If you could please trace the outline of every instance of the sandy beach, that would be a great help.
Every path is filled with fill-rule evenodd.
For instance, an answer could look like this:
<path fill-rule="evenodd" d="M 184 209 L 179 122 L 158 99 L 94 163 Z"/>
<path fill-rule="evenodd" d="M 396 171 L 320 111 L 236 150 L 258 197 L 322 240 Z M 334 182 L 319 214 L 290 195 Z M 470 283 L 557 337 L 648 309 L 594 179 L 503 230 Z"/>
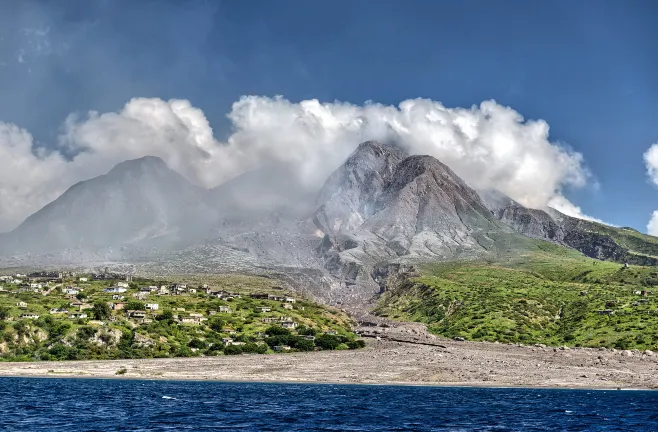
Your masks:
<path fill-rule="evenodd" d="M 0 376 L 37 377 L 64 377 L 242 381 L 377 384 L 455 385 L 474 386 L 504 386 L 613 389 L 620 388 L 658 389 L 658 357 L 652 353 L 599 349 L 542 347 L 445 340 L 415 333 L 408 329 L 383 329 L 381 336 L 368 337 L 366 349 L 351 351 L 332 351 L 270 355 L 253 355 L 137 360 L 0 363 Z M 125 373 L 117 374 L 123 368 Z"/>

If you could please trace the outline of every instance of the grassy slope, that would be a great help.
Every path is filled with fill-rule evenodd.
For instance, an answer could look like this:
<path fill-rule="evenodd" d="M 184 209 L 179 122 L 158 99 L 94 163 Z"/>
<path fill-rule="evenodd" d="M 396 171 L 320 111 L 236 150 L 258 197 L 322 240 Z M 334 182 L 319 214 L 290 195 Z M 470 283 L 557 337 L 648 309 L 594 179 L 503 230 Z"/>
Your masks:
<path fill-rule="evenodd" d="M 241 293 L 242 298 L 226 301 L 210 297 L 202 293 L 179 296 L 159 296 L 152 294 L 142 303 L 159 303 L 160 310 L 154 312 L 154 318 L 168 310 L 183 316 L 192 312 L 201 313 L 209 319 L 202 326 L 188 325 L 155 320 L 151 323 L 135 325 L 125 318 L 124 311 L 112 312 L 118 321 L 98 323 L 92 320 L 92 310 L 85 310 L 91 319 L 73 320 L 61 315 L 49 315 L 50 308 L 67 308 L 70 312 L 77 311 L 68 307 L 69 302 L 58 288 L 47 296 L 39 293 L 18 293 L 0 294 L 0 307 L 9 309 L 10 318 L 0 322 L 0 359 L 15 360 L 160 357 L 189 356 L 204 354 L 217 355 L 222 349 L 221 338 L 227 337 L 246 342 L 258 342 L 263 339 L 255 336 L 272 325 L 261 322 L 261 318 L 285 316 L 304 326 L 316 329 L 319 334 L 325 331 L 334 330 L 347 339 L 354 339 L 354 334 L 350 330 L 350 318 L 342 312 L 293 295 L 297 300 L 292 310 L 284 309 L 280 302 L 252 299 L 247 296 L 250 292 L 269 293 L 280 295 L 290 294 L 277 287 L 278 281 L 263 277 L 235 275 L 199 277 L 187 277 L 188 286 L 206 283 L 212 288 Z M 93 281 L 78 283 L 88 297 L 85 301 L 91 303 L 99 301 L 112 302 L 112 294 L 102 292 L 103 288 L 112 285 L 112 281 Z M 81 336 L 80 328 L 93 332 L 97 339 L 117 330 L 123 335 L 120 343 L 99 344 Z M 135 341 L 135 334 L 145 336 L 155 342 L 151 348 L 139 347 L 130 341 Z M 211 324 L 220 319 L 223 327 L 238 332 L 232 333 L 212 330 Z M 38 321 L 19 319 L 20 315 L 27 312 L 42 315 Z M 138 286 L 161 285 L 165 281 L 135 280 Z M 217 311 L 220 305 L 230 306 L 232 313 L 219 313 L 210 317 L 209 311 Z M 126 302 L 136 300 L 132 295 L 137 289 L 130 289 L 124 294 Z M 268 306 L 273 311 L 265 313 L 255 312 L 255 307 Z M 20 309 L 15 304 L 21 300 L 28 304 L 27 309 Z M 71 281 L 65 281 L 64 285 L 79 285 Z M 177 308 L 186 309 L 179 312 Z"/>
<path fill-rule="evenodd" d="M 536 247 L 517 254 L 504 253 L 497 259 L 486 262 L 428 264 L 420 267 L 421 276 L 383 295 L 375 312 L 396 319 L 426 322 L 432 332 L 449 337 L 459 336 L 473 340 L 617 347 L 622 348 L 656 348 L 658 344 L 658 310 L 654 295 L 644 298 L 633 294 L 634 290 L 652 290 L 651 286 L 658 285 L 658 270 L 651 267 L 624 267 L 620 264 L 589 259 L 574 251 L 542 242 L 535 242 Z M 616 312 L 613 316 L 599 315 L 596 310 L 612 309 Z M 605 306 L 609 301 L 617 301 L 614 306 Z M 658 298 L 658 286 L 655 291 Z M 643 299 L 648 301 L 635 303 Z"/>

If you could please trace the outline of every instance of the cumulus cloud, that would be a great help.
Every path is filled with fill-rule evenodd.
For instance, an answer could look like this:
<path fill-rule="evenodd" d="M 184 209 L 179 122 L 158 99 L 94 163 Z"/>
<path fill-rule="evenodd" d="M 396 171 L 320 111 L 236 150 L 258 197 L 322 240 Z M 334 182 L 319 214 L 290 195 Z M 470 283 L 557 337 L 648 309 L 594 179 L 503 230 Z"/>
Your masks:
<path fill-rule="evenodd" d="M 611 225 L 601 220 L 587 215 L 583 213 L 580 207 L 575 205 L 563 196 L 558 194 L 556 195 L 548 201 L 547 206 L 552 208 L 566 215 L 595 222 Z"/>
<path fill-rule="evenodd" d="M 658 185 L 658 143 L 654 143 L 644 154 L 644 160 L 648 176 L 653 184 Z M 658 211 L 654 211 L 647 226 L 647 233 L 651 235 L 658 236 Z"/>
<path fill-rule="evenodd" d="M 647 225 L 647 233 L 650 235 L 654 236 L 658 236 L 658 211 L 654 211 Z"/>
<path fill-rule="evenodd" d="M 406 100 L 396 107 L 370 103 L 361 106 L 342 102 L 322 103 L 314 99 L 295 103 L 279 97 L 246 96 L 234 103 L 228 117 L 232 125 L 232 132 L 225 142 L 218 141 L 205 114 L 186 100 L 132 99 L 118 112 L 101 113 L 91 112 L 84 116 L 70 116 L 64 123 L 59 141 L 50 152 L 37 149 L 29 133 L 9 124 L 0 124 L 0 154 L 10 158 L 0 175 L 0 230 L 11 228 L 76 182 L 107 172 L 116 162 L 148 155 L 159 156 L 191 181 L 205 187 L 213 187 L 247 171 L 272 162 L 283 163 L 295 168 L 300 181 L 310 188 L 317 188 L 360 142 L 371 139 L 397 143 L 414 154 L 428 154 L 437 157 L 476 188 L 495 187 L 526 206 L 540 208 L 550 205 L 577 217 L 585 216 L 561 194 L 565 187 L 584 187 L 589 177 L 581 155 L 549 140 L 549 127 L 543 120 L 526 121 L 518 112 L 489 100 L 470 108 L 448 108 L 435 101 L 424 99 Z"/>

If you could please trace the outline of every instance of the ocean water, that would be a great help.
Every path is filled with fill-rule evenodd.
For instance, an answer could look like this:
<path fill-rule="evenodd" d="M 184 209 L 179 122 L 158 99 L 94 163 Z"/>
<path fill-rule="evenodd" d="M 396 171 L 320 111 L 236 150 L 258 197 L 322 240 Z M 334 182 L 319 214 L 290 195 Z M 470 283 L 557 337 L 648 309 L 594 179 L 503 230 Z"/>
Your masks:
<path fill-rule="evenodd" d="M 0 378 L 0 431 L 189 431 L 210 430 L 251 431 L 543 431 L 551 430 L 576 431 L 658 431 L 658 392 L 644 391 L 614 391 L 427 387 L 403 386 L 329 385 L 118 380 Z"/>

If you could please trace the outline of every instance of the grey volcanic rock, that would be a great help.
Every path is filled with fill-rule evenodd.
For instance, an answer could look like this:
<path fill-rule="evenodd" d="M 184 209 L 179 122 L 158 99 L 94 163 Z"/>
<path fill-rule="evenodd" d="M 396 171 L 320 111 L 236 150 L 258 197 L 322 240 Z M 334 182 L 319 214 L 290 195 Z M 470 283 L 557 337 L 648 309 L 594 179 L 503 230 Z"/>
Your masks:
<path fill-rule="evenodd" d="M 518 232 L 528 237 L 560 243 L 562 243 L 565 234 L 559 223 L 555 221 L 551 215 L 544 211 L 525 207 L 498 191 L 492 190 L 480 191 L 480 195 L 487 206 L 497 218 Z"/>
<path fill-rule="evenodd" d="M 161 246 L 193 237 L 194 231 L 205 224 L 200 222 L 215 218 L 204 202 L 204 190 L 193 186 L 179 174 L 169 168 L 161 159 L 152 156 L 119 163 L 107 174 L 74 185 L 58 198 L 28 218 L 16 229 L 0 238 L 0 249 L 6 252 L 16 253 L 27 252 L 38 253 L 68 249 L 79 249 L 92 251 L 108 247 L 139 242 L 155 241 L 154 245 Z"/>
<path fill-rule="evenodd" d="M 369 217 L 373 215 L 375 211 L 374 205 L 377 198 L 382 194 L 387 183 L 394 174 L 396 167 L 407 155 L 396 147 L 385 145 L 375 141 L 368 141 L 359 145 L 342 166 L 332 173 L 321 190 L 317 200 L 318 208 L 314 215 L 313 221 L 325 234 L 334 235 L 340 232 L 357 228 Z"/>
<path fill-rule="evenodd" d="M 325 266 L 332 274 L 341 276 L 344 282 L 370 286 L 371 290 L 379 290 L 370 273 L 375 265 L 383 262 L 448 259 L 481 256 L 487 254 L 496 244 L 487 234 L 494 233 L 515 236 L 513 230 L 497 220 L 476 192 L 468 186 L 449 168 L 431 156 L 406 156 L 396 148 L 373 142 L 365 142 L 355 151 L 345 164 L 330 177 L 320 195 L 320 200 L 327 200 L 319 206 L 313 218 L 314 223 L 326 235 L 318 251 L 325 256 Z"/>
<path fill-rule="evenodd" d="M 658 252 L 658 245 L 645 240 L 643 235 L 634 230 L 622 229 L 607 226 L 599 223 L 571 217 L 551 208 L 545 210 L 530 209 L 525 207 L 498 191 L 485 191 L 480 193 L 488 207 L 497 218 L 524 236 L 548 241 L 574 249 L 592 258 L 641 265 L 658 265 L 658 259 L 654 257 Z M 632 247 L 638 248 L 636 252 Z"/>

